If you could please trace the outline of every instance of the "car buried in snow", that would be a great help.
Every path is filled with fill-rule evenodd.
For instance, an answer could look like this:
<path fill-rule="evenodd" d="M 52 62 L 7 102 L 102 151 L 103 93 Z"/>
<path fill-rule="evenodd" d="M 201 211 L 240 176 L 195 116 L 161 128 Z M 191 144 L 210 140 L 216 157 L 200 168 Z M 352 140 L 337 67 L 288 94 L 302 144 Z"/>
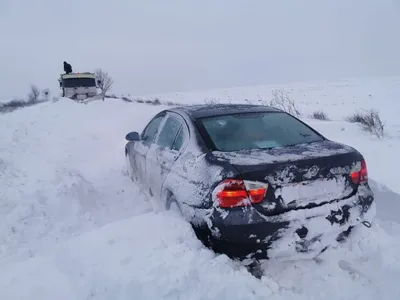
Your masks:
<path fill-rule="evenodd" d="M 329 140 L 308 125 L 286 112 L 268 106 L 229 104 L 193 105 L 174 108 L 160 112 L 150 121 L 141 134 L 133 131 L 126 135 L 125 153 L 131 178 L 139 183 L 152 196 L 159 199 L 165 208 L 176 211 L 191 223 L 198 237 L 218 253 L 224 253 L 233 258 L 264 259 L 305 255 L 309 257 L 317 255 L 329 247 L 344 242 L 355 226 L 370 226 L 375 214 L 374 196 L 368 184 L 367 166 L 363 156 L 354 148 Z"/>

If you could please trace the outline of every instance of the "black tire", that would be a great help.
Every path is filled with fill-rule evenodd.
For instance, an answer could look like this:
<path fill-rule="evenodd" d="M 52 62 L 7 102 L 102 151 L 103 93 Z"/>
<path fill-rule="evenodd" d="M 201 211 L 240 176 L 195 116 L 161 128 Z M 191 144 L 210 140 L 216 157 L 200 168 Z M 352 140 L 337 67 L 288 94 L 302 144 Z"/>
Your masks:
<path fill-rule="evenodd" d="M 209 228 L 205 225 L 201 227 L 198 227 L 192 226 L 197 238 L 201 241 L 204 246 L 214 251 L 213 246 L 214 245 L 211 232 Z"/>
<path fill-rule="evenodd" d="M 247 269 L 249 273 L 258 279 L 261 279 L 264 274 L 264 271 L 261 264 L 258 260 L 254 260 L 251 264 L 247 265 L 246 264 L 246 269 Z"/>
<path fill-rule="evenodd" d="M 173 211 L 177 213 L 179 215 L 183 217 L 183 214 L 178 202 L 177 201 L 175 196 L 173 195 L 171 195 L 168 200 L 166 206 L 167 210 Z"/>
<path fill-rule="evenodd" d="M 209 228 L 205 225 L 201 227 L 191 224 L 192 227 L 196 236 L 205 247 L 212 249 L 213 243 L 211 232 Z M 176 205 L 179 210 L 180 216 L 184 217 L 181 209 L 174 195 L 171 195 L 168 199 L 166 203 L 166 208 L 167 210 L 171 210 L 171 206 Z"/>

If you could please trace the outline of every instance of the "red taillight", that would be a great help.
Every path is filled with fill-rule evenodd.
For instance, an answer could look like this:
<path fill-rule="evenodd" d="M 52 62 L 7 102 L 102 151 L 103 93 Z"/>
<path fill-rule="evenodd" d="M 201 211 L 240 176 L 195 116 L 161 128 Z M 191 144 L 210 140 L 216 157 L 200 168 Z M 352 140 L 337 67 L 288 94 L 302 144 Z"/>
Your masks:
<path fill-rule="evenodd" d="M 219 206 L 223 208 L 228 208 L 242 206 L 259 203 L 264 199 L 268 186 L 267 184 L 258 182 L 246 181 L 235 179 L 227 179 L 218 185 L 214 191 L 214 196 L 217 201 Z"/>
<path fill-rule="evenodd" d="M 360 165 L 359 163 L 351 172 L 350 176 L 353 183 L 356 184 L 364 183 L 368 181 L 368 173 L 366 164 L 365 160 L 362 160 Z"/>
<path fill-rule="evenodd" d="M 265 188 L 257 188 L 259 189 L 249 190 L 248 193 L 249 195 L 252 203 L 258 203 L 262 201 L 264 199 L 266 192 L 267 189 Z"/>

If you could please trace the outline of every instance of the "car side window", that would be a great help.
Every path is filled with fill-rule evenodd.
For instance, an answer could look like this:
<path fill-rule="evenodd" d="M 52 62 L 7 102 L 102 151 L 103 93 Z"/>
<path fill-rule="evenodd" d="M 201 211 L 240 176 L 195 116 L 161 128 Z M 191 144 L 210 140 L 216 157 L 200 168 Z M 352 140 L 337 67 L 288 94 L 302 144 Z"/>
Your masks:
<path fill-rule="evenodd" d="M 181 149 L 185 142 L 185 140 L 187 137 L 187 128 L 186 130 L 185 126 L 181 126 L 181 127 L 178 133 L 172 146 L 172 149 L 176 151 L 178 151 Z"/>
<path fill-rule="evenodd" d="M 159 126 L 164 116 L 160 116 L 156 117 L 151 121 L 150 122 L 144 130 L 141 137 L 143 144 L 147 145 L 151 144 L 154 140 L 154 139 L 157 134 Z"/>
<path fill-rule="evenodd" d="M 159 146 L 167 149 L 171 149 L 177 135 L 182 125 L 182 122 L 176 117 L 172 115 L 168 115 L 166 120 L 161 130 L 157 140 L 156 143 Z"/>

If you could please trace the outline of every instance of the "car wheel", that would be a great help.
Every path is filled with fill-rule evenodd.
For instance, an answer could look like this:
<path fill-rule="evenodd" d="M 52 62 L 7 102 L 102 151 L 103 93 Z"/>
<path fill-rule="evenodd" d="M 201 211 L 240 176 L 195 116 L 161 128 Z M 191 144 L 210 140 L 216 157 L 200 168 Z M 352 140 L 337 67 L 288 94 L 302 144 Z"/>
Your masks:
<path fill-rule="evenodd" d="M 173 196 L 172 196 L 169 201 L 169 203 L 168 210 L 172 212 L 173 212 L 174 215 L 181 217 L 183 217 L 183 214 L 175 197 Z"/>
<path fill-rule="evenodd" d="M 258 260 L 255 260 L 250 263 L 251 264 L 245 265 L 245 266 L 249 273 L 258 279 L 261 279 L 264 274 L 264 271 L 261 264 Z"/>

